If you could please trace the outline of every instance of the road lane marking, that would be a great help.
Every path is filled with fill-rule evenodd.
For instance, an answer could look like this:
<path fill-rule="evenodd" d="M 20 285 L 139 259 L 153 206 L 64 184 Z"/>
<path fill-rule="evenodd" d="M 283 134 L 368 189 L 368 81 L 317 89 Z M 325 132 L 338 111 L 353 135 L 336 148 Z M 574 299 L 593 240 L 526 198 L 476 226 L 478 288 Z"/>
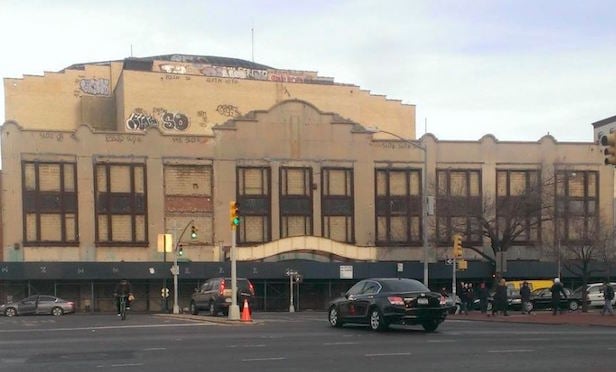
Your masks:
<path fill-rule="evenodd" d="M 426 342 L 431 343 L 452 343 L 457 341 L 455 340 L 429 340 Z"/>
<path fill-rule="evenodd" d="M 365 354 L 366 357 L 372 357 L 389 356 L 407 356 L 412 354 L 409 352 L 404 352 L 402 353 L 379 353 L 369 354 Z"/>
<path fill-rule="evenodd" d="M 266 347 L 266 345 L 264 344 L 257 344 L 253 345 L 229 345 L 226 347 L 231 348 L 257 348 Z"/>
<path fill-rule="evenodd" d="M 43 332 L 70 331 L 95 330 L 117 329 L 140 328 L 152 328 L 175 327 L 184 327 L 207 326 L 213 325 L 213 323 L 192 323 L 188 324 L 184 323 L 172 323 L 170 324 L 160 324 L 130 325 L 108 326 L 80 327 L 70 328 L 66 328 L 34 329 L 26 329 L 4 330 L 0 330 L 0 333 L 20 333 Z"/>
<path fill-rule="evenodd" d="M 529 352 L 533 352 L 536 350 L 532 349 L 505 349 L 501 350 L 488 350 L 489 353 L 514 353 L 525 352 L 523 353 Z"/>
<path fill-rule="evenodd" d="M 269 358 L 250 358 L 242 359 L 243 362 L 264 361 L 274 361 L 283 360 L 287 359 L 284 357 L 271 357 Z"/>
<path fill-rule="evenodd" d="M 116 367 L 126 367 L 141 366 L 145 364 L 143 363 L 125 363 L 123 364 L 111 364 L 110 366 L 115 368 Z"/>
<path fill-rule="evenodd" d="M 347 342 L 327 342 L 322 344 L 325 346 L 343 345 L 355 345 L 359 344 L 359 342 L 355 342 L 349 341 Z"/>
<path fill-rule="evenodd" d="M 167 348 L 159 347 L 154 347 L 150 348 L 146 348 L 142 350 L 144 351 L 162 351 L 167 350 Z"/>

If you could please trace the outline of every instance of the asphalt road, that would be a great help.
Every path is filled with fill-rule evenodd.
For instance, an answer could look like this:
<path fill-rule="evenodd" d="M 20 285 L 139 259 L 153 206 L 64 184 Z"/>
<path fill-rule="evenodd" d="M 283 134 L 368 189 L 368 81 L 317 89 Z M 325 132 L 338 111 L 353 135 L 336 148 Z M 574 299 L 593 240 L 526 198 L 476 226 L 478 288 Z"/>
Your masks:
<path fill-rule="evenodd" d="M 209 323 L 209 316 L 191 317 L 177 317 L 146 314 L 129 314 L 127 321 L 122 322 L 114 315 L 71 315 L 56 318 L 49 316 L 8 318 L 0 316 L 0 370 L 15 371 L 220 371 L 329 371 L 440 370 L 511 371 L 612 371 L 616 369 L 616 327 L 498 323 L 467 320 L 447 320 L 436 333 L 427 334 L 417 327 L 397 328 L 381 333 L 373 332 L 365 327 L 353 326 L 335 329 L 329 327 L 326 313 L 254 313 L 254 323 L 248 324 L 223 322 Z"/>

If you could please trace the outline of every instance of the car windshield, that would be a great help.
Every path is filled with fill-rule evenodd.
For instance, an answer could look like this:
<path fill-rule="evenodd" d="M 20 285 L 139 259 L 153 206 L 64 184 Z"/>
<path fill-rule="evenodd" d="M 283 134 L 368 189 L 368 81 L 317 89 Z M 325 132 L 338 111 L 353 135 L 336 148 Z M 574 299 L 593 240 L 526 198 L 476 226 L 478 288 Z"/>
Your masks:
<path fill-rule="evenodd" d="M 431 291 L 420 282 L 412 279 L 401 279 L 399 280 L 386 280 L 381 282 L 383 287 L 383 291 L 388 292 L 401 292 L 399 293 L 408 292 L 426 292 Z"/>

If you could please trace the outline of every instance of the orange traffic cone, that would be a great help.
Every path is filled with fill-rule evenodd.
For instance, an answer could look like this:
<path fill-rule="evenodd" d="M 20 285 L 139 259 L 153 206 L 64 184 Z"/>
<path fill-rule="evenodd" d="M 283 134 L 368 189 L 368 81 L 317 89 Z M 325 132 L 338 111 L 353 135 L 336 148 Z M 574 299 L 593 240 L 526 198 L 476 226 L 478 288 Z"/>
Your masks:
<path fill-rule="evenodd" d="M 249 305 L 247 299 L 245 299 L 241 316 L 241 322 L 252 322 L 251 313 L 250 315 Z"/>

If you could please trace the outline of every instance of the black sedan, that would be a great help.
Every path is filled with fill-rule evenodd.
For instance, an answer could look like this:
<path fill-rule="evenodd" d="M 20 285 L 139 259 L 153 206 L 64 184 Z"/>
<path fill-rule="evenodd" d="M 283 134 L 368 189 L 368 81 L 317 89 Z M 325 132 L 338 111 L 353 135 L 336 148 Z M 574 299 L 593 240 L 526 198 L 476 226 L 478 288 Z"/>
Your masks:
<path fill-rule="evenodd" d="M 431 291 L 419 281 L 413 279 L 397 278 L 376 278 L 363 280 L 357 283 L 347 291 L 344 297 L 335 300 L 330 303 L 328 314 L 329 323 L 333 327 L 340 327 L 346 323 L 353 323 L 368 324 L 373 330 L 380 331 L 387 329 L 390 324 L 413 325 L 420 325 L 428 332 L 433 332 L 444 321 L 451 306 L 447 305 L 445 298 L 438 293 Z"/>
<path fill-rule="evenodd" d="M 530 301 L 529 308 L 527 311 L 552 308 L 552 294 L 550 288 L 544 288 L 532 291 Z M 582 305 L 582 297 L 568 288 L 564 288 L 567 297 L 561 296 L 559 306 L 560 309 L 564 309 L 572 311 L 578 310 Z M 587 303 L 591 302 L 587 298 Z"/>

